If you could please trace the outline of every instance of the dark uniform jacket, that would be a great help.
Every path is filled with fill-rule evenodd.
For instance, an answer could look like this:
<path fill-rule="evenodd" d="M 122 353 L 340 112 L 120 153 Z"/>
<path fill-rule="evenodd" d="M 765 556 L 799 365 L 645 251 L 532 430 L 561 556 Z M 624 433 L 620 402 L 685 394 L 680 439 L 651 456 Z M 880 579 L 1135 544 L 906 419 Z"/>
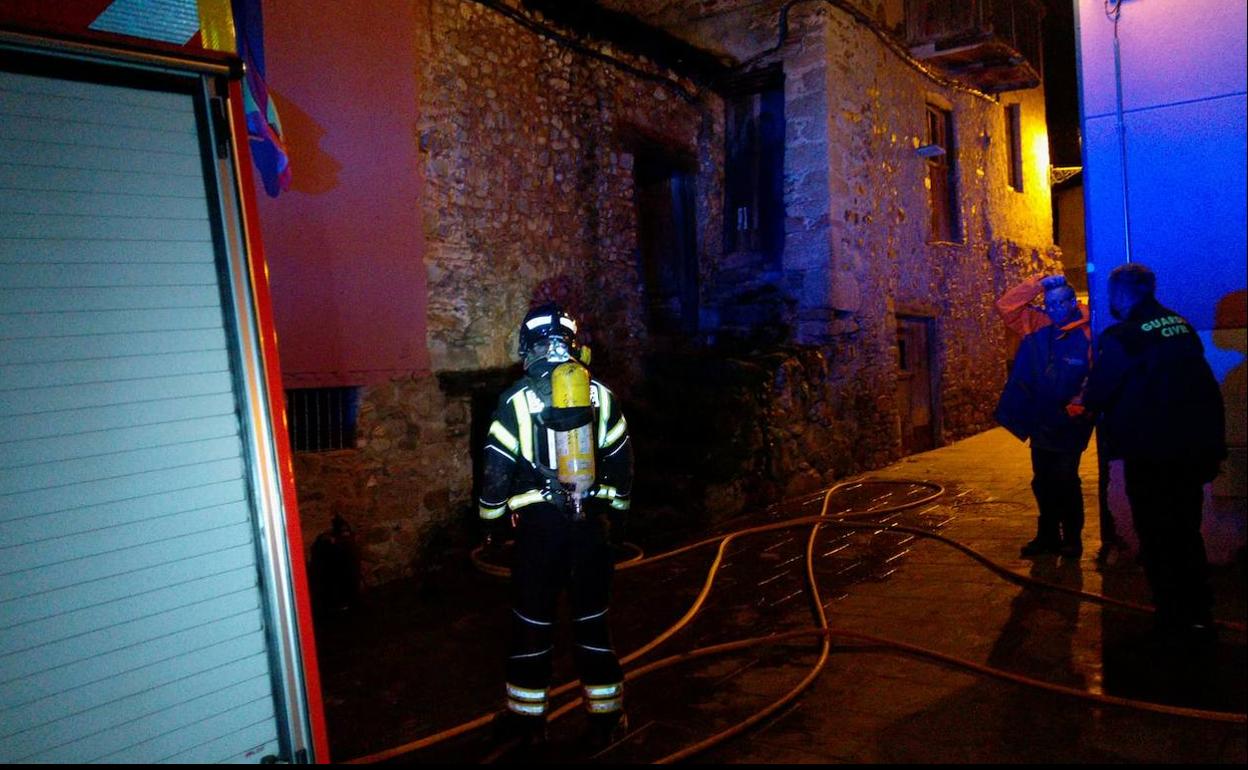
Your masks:
<path fill-rule="evenodd" d="M 549 423 L 553 415 L 549 405 L 549 381 L 540 382 L 526 376 L 502 394 L 490 425 L 484 451 L 479 513 L 486 520 L 497 519 L 510 512 L 523 514 L 523 508 L 540 503 L 564 505 L 567 500 L 561 500 L 557 480 L 554 429 Z M 616 519 L 629 509 L 633 470 L 632 450 L 627 423 L 612 390 L 592 379 L 590 388 L 596 451 L 595 483 L 586 506 L 589 511 L 604 511 Z"/>
<path fill-rule="evenodd" d="M 1200 468 L 1206 482 L 1216 475 L 1219 462 L 1226 457 L 1224 411 L 1220 388 L 1205 358 L 1202 343 L 1189 322 L 1153 299 L 1139 302 L 1126 319 L 1108 328 L 1100 337 L 1096 366 L 1091 373 L 1083 404 L 1091 412 L 1100 414 L 1105 454 L 1109 457 L 1179 463 Z"/>
<path fill-rule="evenodd" d="M 1091 365 L 1091 344 L 1086 308 L 1080 305 L 1080 316 L 1076 321 L 1060 327 L 1051 323 L 1046 315 L 1024 304 L 1042 291 L 1039 279 L 1033 279 L 1007 292 L 996 305 L 1010 327 L 1025 334 L 1015 357 L 1012 369 L 994 414 L 998 422 L 1021 440 L 1030 440 L 1032 447 L 1048 451 L 1081 452 L 1086 448 L 1092 431 L 1091 422 L 1072 418 L 1067 411 L 1067 405 L 1078 401 Z"/>

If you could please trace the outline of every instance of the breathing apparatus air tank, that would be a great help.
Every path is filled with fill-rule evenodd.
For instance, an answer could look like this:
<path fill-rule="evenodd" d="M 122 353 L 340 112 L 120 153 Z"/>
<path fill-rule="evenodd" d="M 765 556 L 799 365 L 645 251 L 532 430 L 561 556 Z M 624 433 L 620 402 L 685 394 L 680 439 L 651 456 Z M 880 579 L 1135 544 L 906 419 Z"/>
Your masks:
<path fill-rule="evenodd" d="M 594 421 L 590 393 L 590 372 L 578 361 L 568 361 L 557 366 L 551 374 L 552 406 L 560 418 L 554 432 L 558 480 L 568 491 L 572 500 L 574 519 L 584 519 L 583 498 L 595 481 Z"/>

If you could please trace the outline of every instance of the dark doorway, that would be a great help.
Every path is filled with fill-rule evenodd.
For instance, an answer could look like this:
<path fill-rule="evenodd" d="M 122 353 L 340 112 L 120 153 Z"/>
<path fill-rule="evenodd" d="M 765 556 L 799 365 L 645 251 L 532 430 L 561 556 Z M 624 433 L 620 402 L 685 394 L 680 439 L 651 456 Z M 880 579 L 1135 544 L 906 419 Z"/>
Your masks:
<path fill-rule="evenodd" d="M 906 455 L 935 448 L 938 425 L 935 397 L 937 392 L 933 362 L 934 319 L 927 317 L 898 315 L 897 320 L 898 372 L 897 383 L 897 399 L 900 416 L 902 445 Z"/>
<path fill-rule="evenodd" d="M 466 405 L 469 415 L 468 445 L 473 471 L 472 499 L 475 511 L 475 502 L 480 496 L 481 473 L 483 464 L 482 457 L 490 424 L 493 418 L 493 413 L 499 402 L 499 396 L 523 375 L 523 369 L 518 363 L 511 366 L 478 370 L 449 371 L 437 374 L 438 383 L 448 402 Z M 476 525 L 478 521 L 475 514 L 460 522 Z"/>
<path fill-rule="evenodd" d="M 663 336 L 695 333 L 698 325 L 698 271 L 695 230 L 695 183 L 693 170 L 689 165 L 658 153 L 642 151 L 638 153 L 634 171 L 635 180 L 640 266 L 644 282 L 648 326 L 652 334 Z"/>

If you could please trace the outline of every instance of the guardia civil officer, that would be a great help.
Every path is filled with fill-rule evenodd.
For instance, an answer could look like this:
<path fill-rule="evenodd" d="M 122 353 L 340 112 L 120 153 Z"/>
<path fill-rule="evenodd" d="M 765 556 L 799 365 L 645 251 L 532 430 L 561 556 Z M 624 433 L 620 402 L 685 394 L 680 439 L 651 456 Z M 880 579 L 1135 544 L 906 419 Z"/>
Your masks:
<path fill-rule="evenodd" d="M 1101 415 L 1104 449 L 1111 458 L 1123 460 L 1126 490 L 1141 548 L 1141 557 L 1154 600 L 1158 630 L 1188 641 L 1212 638 L 1212 594 L 1208 583 L 1206 553 L 1200 530 L 1204 484 L 1213 480 L 1226 456 L 1224 410 L 1220 388 L 1204 356 L 1203 345 L 1190 323 L 1155 299 L 1155 274 L 1142 264 L 1128 263 L 1112 271 L 1108 282 L 1111 313 L 1118 321 L 1101 335 L 1097 358 L 1085 392 L 1084 407 Z"/>
<path fill-rule="evenodd" d="M 553 629 L 558 596 L 566 590 L 571 614 L 574 655 L 590 727 L 587 738 L 593 746 L 604 747 L 623 727 L 623 675 L 609 634 L 608 609 L 613 560 L 609 530 L 619 532 L 630 503 L 633 457 L 627 424 L 613 391 L 591 377 L 581 360 L 589 357 L 579 343 L 577 320 L 553 303 L 529 311 L 519 329 L 519 352 L 526 374 L 500 397 L 485 443 L 479 514 L 496 540 L 514 533 L 512 632 L 506 665 L 506 710 L 496 724 L 498 738 L 533 743 L 543 741 L 552 671 Z"/>

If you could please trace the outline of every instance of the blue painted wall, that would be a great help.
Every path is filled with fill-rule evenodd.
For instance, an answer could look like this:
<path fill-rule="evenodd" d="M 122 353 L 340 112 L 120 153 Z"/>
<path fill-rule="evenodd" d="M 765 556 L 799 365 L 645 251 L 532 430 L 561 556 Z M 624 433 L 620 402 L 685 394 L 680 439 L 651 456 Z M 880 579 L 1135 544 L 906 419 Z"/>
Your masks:
<path fill-rule="evenodd" d="M 1248 42 L 1248 4 L 1241 0 L 1123 0 L 1117 26 L 1121 78 L 1115 68 L 1115 23 L 1107 16 L 1105 0 L 1077 0 L 1077 34 L 1090 302 L 1097 332 L 1114 322 L 1108 313 L 1107 282 L 1110 271 L 1128 260 L 1127 228 L 1131 261 L 1149 265 L 1157 274 L 1159 299 L 1189 319 L 1200 332 L 1211 365 L 1221 384 L 1227 409 L 1227 437 L 1230 455 L 1206 508 L 1205 532 L 1212 559 L 1222 562 L 1244 542 L 1244 504 L 1248 459 L 1245 447 L 1245 358 L 1248 336 L 1245 326 L 1245 291 L 1248 260 L 1248 172 Z M 1118 80 L 1122 93 L 1121 115 L 1125 130 L 1125 175 L 1119 131 Z"/>
<path fill-rule="evenodd" d="M 1202 330 L 1214 329 L 1217 303 L 1246 286 L 1246 135 L 1245 28 L 1248 6 L 1241 0 L 1130 0 L 1122 3 L 1119 25 L 1132 261 L 1145 263 L 1157 272 L 1160 298 Z M 1104 284 L 1111 270 L 1125 261 L 1122 158 L 1117 128 L 1112 22 L 1106 17 L 1103 0 L 1079 0 L 1079 46 L 1084 165 L 1091 295 L 1098 330 L 1110 322 Z"/>

